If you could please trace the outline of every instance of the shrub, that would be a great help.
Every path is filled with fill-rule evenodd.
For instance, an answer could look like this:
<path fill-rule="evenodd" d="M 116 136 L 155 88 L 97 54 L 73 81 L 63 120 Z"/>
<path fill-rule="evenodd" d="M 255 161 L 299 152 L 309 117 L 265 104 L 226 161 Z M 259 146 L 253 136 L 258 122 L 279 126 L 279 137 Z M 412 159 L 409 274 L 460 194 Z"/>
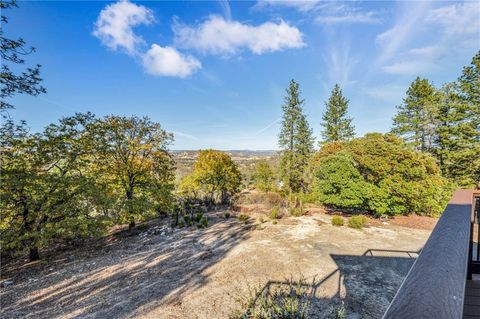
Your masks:
<path fill-rule="evenodd" d="M 270 216 L 271 219 L 276 219 L 280 218 L 280 210 L 278 206 L 274 206 L 271 211 Z"/>
<path fill-rule="evenodd" d="M 199 228 L 206 228 L 208 225 L 208 218 L 206 216 L 202 216 L 202 217 L 198 223 L 197 226 Z"/>
<path fill-rule="evenodd" d="M 432 216 L 440 214 L 447 202 L 453 189 L 451 183 L 442 177 L 438 166 L 435 160 L 431 155 L 414 150 L 406 146 L 402 140 L 390 134 L 372 133 L 341 144 L 326 144 L 314 157 L 313 165 L 314 179 L 313 192 L 320 202 L 328 206 L 359 209 L 371 212 L 378 216 L 384 214 L 396 215 L 413 213 Z"/>
<path fill-rule="evenodd" d="M 260 319 L 283 318 L 289 318 L 304 319 L 309 318 L 310 304 L 309 300 L 311 297 L 308 292 L 306 283 L 303 279 L 297 283 L 289 279 L 284 283 L 273 285 L 266 289 L 258 289 L 251 291 L 249 296 L 244 305 L 244 308 L 238 313 L 230 316 L 230 318 L 244 319 L 251 318 Z"/>
<path fill-rule="evenodd" d="M 276 225 L 278 223 L 277 220 L 273 220 L 272 224 Z"/>
<path fill-rule="evenodd" d="M 178 228 L 182 228 L 185 227 L 185 222 L 182 220 L 180 220 L 178 224 Z"/>
<path fill-rule="evenodd" d="M 260 224 L 265 223 L 265 219 L 262 217 L 259 218 L 259 223 L 262 223 Z"/>
<path fill-rule="evenodd" d="M 345 319 L 346 317 L 346 310 L 343 300 L 342 303 L 338 309 L 337 310 L 336 315 L 336 319 Z"/>
<path fill-rule="evenodd" d="M 237 215 L 239 216 L 237 217 L 239 221 L 247 223 L 247 221 L 248 221 L 250 217 L 248 215 L 244 214 L 239 214 L 241 215 Z"/>
<path fill-rule="evenodd" d="M 303 215 L 303 210 L 301 208 L 297 207 L 294 207 L 290 209 L 290 215 L 295 217 L 299 217 Z"/>
<path fill-rule="evenodd" d="M 332 225 L 337 226 L 343 226 L 344 224 L 344 219 L 342 217 L 338 216 L 333 216 L 332 221 L 331 220 L 332 224 Z"/>
<path fill-rule="evenodd" d="M 197 223 L 201 221 L 203 217 L 203 213 L 202 212 L 198 212 L 195 216 L 194 220 L 196 221 L 194 222 L 198 222 Z"/>
<path fill-rule="evenodd" d="M 358 216 L 353 216 L 348 219 L 348 226 L 352 228 L 358 229 L 362 229 L 368 221 L 366 217 L 362 215 L 356 215 Z"/>
<path fill-rule="evenodd" d="M 224 216 L 227 220 L 230 216 L 230 211 L 229 213 L 228 211 L 224 213 Z"/>

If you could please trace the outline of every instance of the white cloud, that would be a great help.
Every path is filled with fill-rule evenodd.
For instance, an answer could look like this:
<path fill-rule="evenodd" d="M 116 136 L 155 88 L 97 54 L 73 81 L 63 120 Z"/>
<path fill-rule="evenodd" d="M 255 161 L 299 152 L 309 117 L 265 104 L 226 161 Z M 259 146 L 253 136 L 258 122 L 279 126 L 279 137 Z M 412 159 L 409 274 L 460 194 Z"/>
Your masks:
<path fill-rule="evenodd" d="M 343 15 L 319 16 L 314 20 L 318 23 L 325 24 L 376 24 L 383 22 L 380 18 L 376 16 L 375 12 L 369 12 L 365 13 L 357 12 L 350 12 Z"/>
<path fill-rule="evenodd" d="M 267 52 L 279 51 L 291 48 L 299 48 L 305 46 L 302 33 L 296 28 L 281 20 L 277 23 L 267 22 L 257 26 L 253 26 L 241 23 L 237 21 L 228 21 L 221 17 L 212 15 L 206 21 L 195 27 L 186 26 L 178 23 L 174 25 L 173 30 L 175 34 L 175 44 L 180 47 L 184 48 L 195 49 L 203 53 L 218 54 L 234 54 L 243 49 L 248 49 L 257 54 L 261 54 Z"/>
<path fill-rule="evenodd" d="M 101 12 L 95 24 L 95 29 L 93 34 L 102 41 L 103 44 L 114 50 L 121 48 L 125 49 L 130 54 L 136 53 L 137 46 L 145 43 L 142 37 L 135 34 L 132 29 L 135 26 L 143 24 L 151 24 L 154 20 L 153 14 L 150 10 L 143 6 L 134 4 L 127 1 L 122 1 L 106 6 Z"/>
<path fill-rule="evenodd" d="M 421 21 L 424 18 L 427 11 L 429 9 L 430 3 L 424 1 L 420 2 L 410 2 L 400 3 L 404 7 L 399 9 L 400 13 L 394 26 L 377 36 L 376 40 L 381 45 L 381 53 L 378 62 L 382 64 L 392 58 L 407 44 L 408 44 L 412 37 L 415 37 L 422 24 Z"/>
<path fill-rule="evenodd" d="M 156 44 L 153 44 L 150 49 L 142 57 L 142 63 L 147 73 L 159 76 L 173 76 L 182 78 L 186 78 L 196 71 L 201 68 L 201 63 L 191 55 L 185 55 L 181 53 L 173 47 L 162 47 Z"/>
<path fill-rule="evenodd" d="M 257 8 L 267 7 L 280 6 L 288 7 L 293 8 L 301 12 L 306 12 L 318 8 L 318 4 L 322 1 L 318 0 L 258 0 L 255 6 Z"/>
<path fill-rule="evenodd" d="M 228 0 L 218 0 L 218 2 L 222 10 L 223 14 L 225 18 L 225 19 L 230 20 L 232 19 L 231 8 Z"/>
<path fill-rule="evenodd" d="M 407 75 L 418 74 L 424 72 L 430 71 L 436 67 L 434 63 L 422 60 L 409 60 L 407 61 L 402 61 L 393 63 L 389 65 L 383 66 L 383 70 L 385 73 L 401 75 Z"/>
<path fill-rule="evenodd" d="M 434 23 L 443 26 L 446 33 L 449 34 L 478 34 L 480 31 L 480 2 L 476 1 L 471 2 L 467 2 L 459 4 L 455 4 L 442 7 L 431 10 L 427 16 L 425 21 Z"/>

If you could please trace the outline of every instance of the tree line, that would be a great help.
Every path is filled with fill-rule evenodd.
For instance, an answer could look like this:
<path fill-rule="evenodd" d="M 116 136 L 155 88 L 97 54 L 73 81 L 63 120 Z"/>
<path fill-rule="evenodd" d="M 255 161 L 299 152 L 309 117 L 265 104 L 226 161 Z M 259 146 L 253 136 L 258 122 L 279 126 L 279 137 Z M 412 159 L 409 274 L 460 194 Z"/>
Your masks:
<path fill-rule="evenodd" d="M 283 116 L 278 141 L 281 152 L 277 178 L 290 195 L 295 193 L 308 200 L 337 207 L 362 209 L 378 214 L 403 214 L 414 213 L 436 215 L 440 213 L 452 189 L 456 187 L 476 188 L 480 181 L 480 52 L 474 56 L 470 65 L 463 68 L 462 73 L 456 82 L 446 84 L 439 88 L 434 87 L 428 80 L 417 77 L 408 89 L 402 103 L 397 108 L 391 132 L 386 134 L 371 133 L 355 139 L 354 127 L 348 113 L 349 100 L 344 97 L 340 87 L 336 84 L 325 104 L 326 109 L 322 117 L 322 139 L 319 143 L 320 150 L 315 153 L 313 134 L 303 110 L 305 100 L 301 98 L 299 84 L 292 79 L 287 89 L 283 106 Z M 257 164 L 254 176 L 257 187 L 264 190 L 275 189 L 273 169 L 265 162 Z"/>

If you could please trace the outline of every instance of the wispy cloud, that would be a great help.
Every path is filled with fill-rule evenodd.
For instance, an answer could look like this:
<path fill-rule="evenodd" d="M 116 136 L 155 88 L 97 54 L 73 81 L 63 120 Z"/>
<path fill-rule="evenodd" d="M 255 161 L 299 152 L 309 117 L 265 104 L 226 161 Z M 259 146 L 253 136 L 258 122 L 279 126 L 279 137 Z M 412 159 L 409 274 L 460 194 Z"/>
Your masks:
<path fill-rule="evenodd" d="M 319 0 L 258 0 L 255 6 L 255 8 L 259 9 L 269 7 L 276 7 L 280 6 L 292 8 L 297 10 L 301 12 L 307 12 L 318 8 L 321 1 Z"/>
<path fill-rule="evenodd" d="M 267 130 L 273 126 L 278 123 L 283 119 L 281 118 L 279 118 L 274 121 L 270 123 L 266 126 L 254 133 L 254 135 L 259 135 Z"/>
<path fill-rule="evenodd" d="M 227 20 L 231 20 L 232 18 L 231 9 L 230 5 L 229 0 L 218 0 L 218 4 L 219 4 L 222 10 L 224 18 Z"/>
<path fill-rule="evenodd" d="M 194 27 L 191 27 L 177 22 L 173 27 L 175 35 L 175 44 L 179 47 L 198 50 L 203 53 L 210 54 L 230 55 L 235 54 L 242 50 L 247 49 L 256 54 L 260 54 L 294 48 L 299 48 L 304 47 L 303 36 L 299 29 L 281 20 L 277 23 L 273 22 L 267 22 L 257 26 L 250 25 L 241 23 L 237 21 L 228 21 L 219 16 L 211 15 L 206 21 Z"/>
<path fill-rule="evenodd" d="M 432 7 L 435 3 L 428 2 L 406 3 L 398 16 L 397 21 L 393 27 L 377 36 L 377 42 L 380 46 L 381 50 L 378 62 L 385 73 L 401 75 L 416 75 L 423 72 L 429 72 L 439 69 L 443 60 L 453 57 L 463 50 L 478 47 L 480 36 L 480 2 L 475 1 L 444 5 L 439 7 Z M 418 45 L 418 39 L 427 34 L 423 46 Z"/>
<path fill-rule="evenodd" d="M 172 131 L 170 132 L 174 134 L 174 136 L 184 137 L 182 138 L 185 138 L 191 140 L 199 140 L 196 136 L 186 133 L 179 131 Z"/>
<path fill-rule="evenodd" d="M 368 12 L 347 12 L 343 14 L 339 15 L 322 15 L 315 18 L 315 22 L 322 24 L 377 24 L 382 22 L 382 21 L 375 12 L 372 11 Z"/>

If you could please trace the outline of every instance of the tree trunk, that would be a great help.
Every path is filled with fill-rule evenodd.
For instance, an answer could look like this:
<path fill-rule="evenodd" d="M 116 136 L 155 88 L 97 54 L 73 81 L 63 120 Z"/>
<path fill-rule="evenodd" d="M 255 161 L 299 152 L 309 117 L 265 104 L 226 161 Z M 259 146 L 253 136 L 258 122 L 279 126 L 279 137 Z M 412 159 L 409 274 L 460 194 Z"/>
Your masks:
<path fill-rule="evenodd" d="M 29 251 L 29 261 L 32 262 L 40 259 L 39 253 L 38 251 L 38 247 L 31 247 Z"/>

